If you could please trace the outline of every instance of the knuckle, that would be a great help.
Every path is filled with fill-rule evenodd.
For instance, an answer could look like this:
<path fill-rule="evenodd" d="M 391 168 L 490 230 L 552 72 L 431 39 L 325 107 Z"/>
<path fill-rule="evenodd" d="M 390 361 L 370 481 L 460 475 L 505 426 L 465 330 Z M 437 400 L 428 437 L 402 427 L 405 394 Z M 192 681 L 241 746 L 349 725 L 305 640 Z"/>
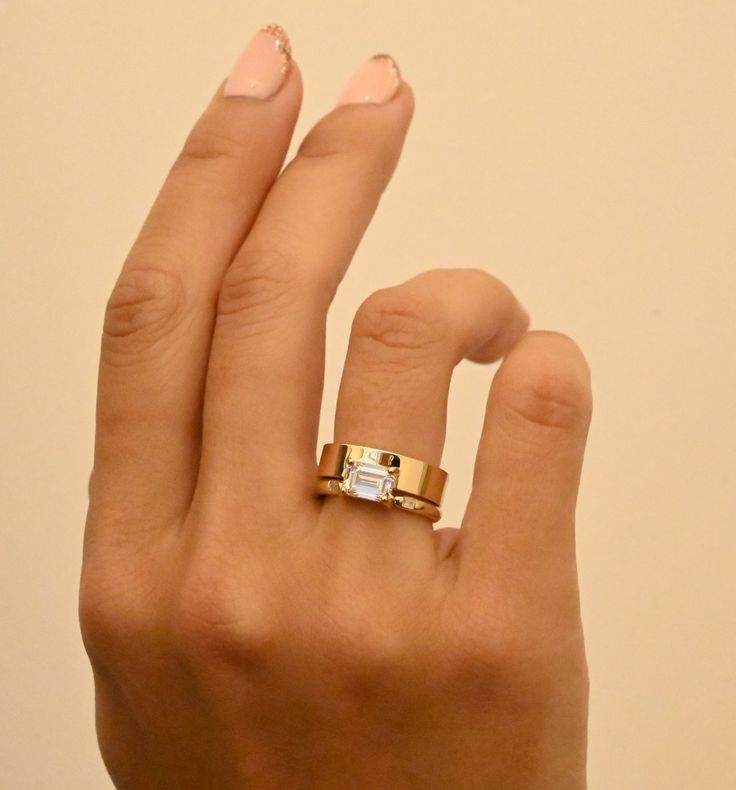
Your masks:
<path fill-rule="evenodd" d="M 275 628 L 271 626 L 269 614 L 252 598 L 244 602 L 242 590 L 236 590 L 230 585 L 221 569 L 208 571 L 197 569 L 189 572 L 178 593 L 169 622 L 171 638 L 175 651 L 195 666 L 210 667 L 213 663 L 241 666 L 258 663 L 271 654 L 275 641 Z"/>
<path fill-rule="evenodd" d="M 221 127 L 209 122 L 204 118 L 194 128 L 187 137 L 179 154 L 175 167 L 182 166 L 187 166 L 192 163 L 222 161 L 227 162 L 242 159 L 245 151 L 242 138 L 233 136 Z"/>
<path fill-rule="evenodd" d="M 475 688 L 491 689 L 507 685 L 510 679 L 519 676 L 535 675 L 546 664 L 549 657 L 546 651 L 533 643 L 528 634 L 523 633 L 519 627 L 512 622 L 505 622 L 499 618 L 490 622 L 487 617 L 468 615 L 449 632 L 448 637 L 449 643 L 444 652 L 448 674 L 464 688 L 469 683 Z"/>
<path fill-rule="evenodd" d="M 563 675 L 570 674 L 584 680 L 587 673 L 582 629 L 576 593 L 569 602 L 561 602 L 552 609 L 545 605 L 544 610 L 529 612 L 526 604 L 496 601 L 490 617 L 487 602 L 467 605 L 467 595 L 459 598 L 464 602 L 458 607 L 453 607 L 453 618 L 444 631 L 447 641 L 442 652 L 450 675 L 461 682 L 508 686 L 518 679 L 526 684 L 532 679 L 540 689 L 551 686 Z"/>
<path fill-rule="evenodd" d="M 357 117 L 353 118 L 328 116 L 309 131 L 297 150 L 297 158 L 303 160 L 320 160 L 337 159 L 342 160 L 342 166 L 356 171 L 356 178 L 360 178 L 364 188 L 373 192 L 381 190 L 387 173 L 391 173 L 398 159 L 398 151 L 395 139 L 390 135 L 377 133 L 374 125 L 364 123 L 362 119 Z"/>
<path fill-rule="evenodd" d="M 180 323 L 185 305 L 185 293 L 183 284 L 179 276 L 168 269 L 149 266 L 124 269 L 107 302 L 103 327 L 103 341 L 109 351 L 139 350 L 155 344 L 168 334 Z"/>
<path fill-rule="evenodd" d="M 353 323 L 352 336 L 353 343 L 364 348 L 371 356 L 378 350 L 386 357 L 404 359 L 408 351 L 415 354 L 435 351 L 448 343 L 448 323 L 441 300 L 427 295 L 421 295 L 396 287 L 375 292 L 364 301 L 358 310 Z"/>
<path fill-rule="evenodd" d="M 78 617 L 83 641 L 88 650 L 97 654 L 109 640 L 111 623 L 115 621 L 110 615 L 110 611 L 100 598 L 89 591 L 89 587 L 83 587 L 80 592 L 78 608 Z"/>
<path fill-rule="evenodd" d="M 267 327 L 274 319 L 278 320 L 290 307 L 296 294 L 302 294 L 308 283 L 301 273 L 298 264 L 287 254 L 275 248 L 248 248 L 244 247 L 226 274 L 219 294 L 216 319 L 219 326 L 229 327 L 251 333 Z"/>
<path fill-rule="evenodd" d="M 571 428 L 579 425 L 585 415 L 584 394 L 578 383 L 553 370 L 536 373 L 527 380 L 518 382 L 516 386 L 505 394 L 505 404 L 508 409 L 525 421 L 542 427 L 557 428 Z"/>
<path fill-rule="evenodd" d="M 475 674 L 480 678 L 493 677 L 498 673 L 505 657 L 511 654 L 508 632 L 497 619 L 491 620 L 478 615 L 470 608 L 466 607 L 461 618 L 453 623 L 446 633 L 447 645 L 444 651 L 453 674 L 463 676 L 468 673 Z"/>
<path fill-rule="evenodd" d="M 413 670 L 421 659 L 419 652 L 406 627 L 399 627 L 388 618 L 378 618 L 362 614 L 347 607 L 342 607 L 340 612 L 331 611 L 321 620 L 328 625 L 315 628 L 314 642 L 321 654 L 331 664 L 342 679 L 344 690 L 348 696 L 355 697 L 369 696 L 376 689 L 393 683 Z"/>
<path fill-rule="evenodd" d="M 569 337 L 555 333 L 544 333 L 548 341 L 552 340 L 556 347 L 553 353 L 538 354 L 523 363 L 518 360 L 499 370 L 497 386 L 500 399 L 507 413 L 524 422 L 547 428 L 571 429 L 589 423 L 592 409 L 592 398 L 588 376 L 581 371 L 587 365 L 581 351 Z"/>
<path fill-rule="evenodd" d="M 356 150 L 354 141 L 341 134 L 339 135 L 322 121 L 311 129 L 303 139 L 297 151 L 297 156 L 303 159 L 319 159 L 353 154 Z"/>
<path fill-rule="evenodd" d="M 352 671 L 361 676 L 372 677 L 379 674 L 391 673 L 407 663 L 408 655 L 408 648 L 407 641 L 400 631 L 389 628 L 381 628 L 377 625 L 368 628 L 364 626 L 358 633 L 347 631 L 342 634 L 342 647 L 347 660 L 346 664 Z"/>
<path fill-rule="evenodd" d="M 135 586 L 120 583 L 120 578 L 112 584 L 107 574 L 86 571 L 82 576 L 78 604 L 78 617 L 83 644 L 94 664 L 106 665 L 129 650 L 131 645 L 140 645 L 142 641 L 148 638 L 153 625 L 145 607 L 140 606 L 127 590 Z"/>
<path fill-rule="evenodd" d="M 377 134 L 373 125 L 364 123 L 363 119 L 356 117 L 351 119 L 328 116 L 311 129 L 304 138 L 297 151 L 298 156 L 304 158 L 324 158 L 346 156 L 357 158 L 368 154 L 373 162 L 377 159 L 381 162 L 390 165 L 396 158 L 396 147 L 389 134 Z"/>

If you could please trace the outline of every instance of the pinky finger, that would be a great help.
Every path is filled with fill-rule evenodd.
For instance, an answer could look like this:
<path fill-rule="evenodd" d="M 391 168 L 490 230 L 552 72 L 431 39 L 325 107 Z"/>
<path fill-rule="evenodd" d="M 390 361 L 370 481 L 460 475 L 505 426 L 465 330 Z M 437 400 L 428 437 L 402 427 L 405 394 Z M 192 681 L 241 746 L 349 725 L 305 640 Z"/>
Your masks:
<path fill-rule="evenodd" d="M 553 332 L 530 331 L 507 356 L 494 378 L 476 463 L 472 492 L 455 552 L 461 595 L 502 600 L 516 612 L 523 611 L 537 622 L 545 622 L 569 606 L 575 618 L 578 610 L 574 523 L 576 501 L 592 405 L 589 367 L 578 346 L 566 336 Z"/>

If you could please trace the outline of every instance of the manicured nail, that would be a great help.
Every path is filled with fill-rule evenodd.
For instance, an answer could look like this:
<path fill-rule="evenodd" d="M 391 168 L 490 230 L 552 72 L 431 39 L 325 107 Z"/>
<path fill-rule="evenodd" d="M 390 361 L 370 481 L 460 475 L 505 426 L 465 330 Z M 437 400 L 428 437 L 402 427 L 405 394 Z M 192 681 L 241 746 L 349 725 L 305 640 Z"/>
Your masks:
<path fill-rule="evenodd" d="M 339 98 L 336 106 L 347 104 L 362 103 L 382 104 L 388 101 L 396 92 L 401 82 L 401 77 L 398 65 L 389 54 L 377 54 L 372 57 L 353 75 L 344 88 Z"/>
<path fill-rule="evenodd" d="M 225 85 L 224 92 L 225 96 L 245 96 L 266 99 L 274 95 L 284 83 L 291 67 L 291 48 L 288 36 L 284 29 L 278 25 L 270 24 L 265 26 L 255 34 L 237 60 Z"/>

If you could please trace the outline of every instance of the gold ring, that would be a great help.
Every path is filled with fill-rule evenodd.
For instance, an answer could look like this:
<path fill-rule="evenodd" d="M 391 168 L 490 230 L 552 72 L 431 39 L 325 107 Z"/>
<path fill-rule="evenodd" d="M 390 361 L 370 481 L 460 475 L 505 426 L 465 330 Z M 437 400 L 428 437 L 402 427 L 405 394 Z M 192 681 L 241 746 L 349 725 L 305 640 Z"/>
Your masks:
<path fill-rule="evenodd" d="M 444 470 L 411 457 L 394 452 L 360 445 L 327 443 L 323 448 L 318 468 L 316 492 L 321 495 L 344 495 L 381 503 L 423 516 L 434 522 L 441 517 L 440 506 L 448 475 Z"/>

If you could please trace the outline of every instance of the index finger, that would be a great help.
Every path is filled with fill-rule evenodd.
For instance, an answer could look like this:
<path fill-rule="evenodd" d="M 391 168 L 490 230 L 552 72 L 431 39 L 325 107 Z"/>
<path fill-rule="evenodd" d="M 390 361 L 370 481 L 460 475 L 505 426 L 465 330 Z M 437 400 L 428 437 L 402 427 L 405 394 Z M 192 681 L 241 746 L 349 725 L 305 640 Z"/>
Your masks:
<path fill-rule="evenodd" d="M 95 468 L 93 483 L 94 500 L 113 498 L 118 507 L 173 517 L 187 509 L 198 466 L 203 386 L 217 294 L 222 276 L 250 228 L 283 163 L 301 103 L 302 85 L 284 30 L 269 25 L 255 35 L 237 63 L 227 83 L 221 87 L 189 135 L 123 267 L 107 307 L 100 360 Z"/>

